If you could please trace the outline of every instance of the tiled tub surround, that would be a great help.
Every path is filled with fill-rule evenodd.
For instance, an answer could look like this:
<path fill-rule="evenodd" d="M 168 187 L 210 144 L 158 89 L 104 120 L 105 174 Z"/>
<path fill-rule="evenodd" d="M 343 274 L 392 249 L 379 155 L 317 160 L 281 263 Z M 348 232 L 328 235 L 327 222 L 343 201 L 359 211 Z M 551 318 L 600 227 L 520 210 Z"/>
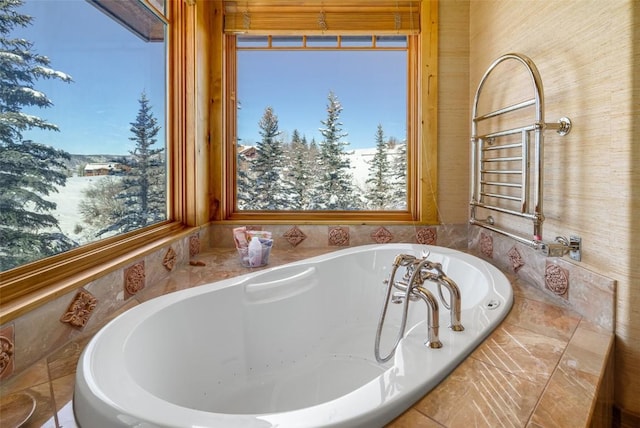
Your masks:
<path fill-rule="evenodd" d="M 506 319 L 486 341 L 444 381 L 389 426 L 393 427 L 460 426 L 466 425 L 489 426 L 611 426 L 613 333 L 607 326 L 613 325 L 613 314 L 604 310 L 593 312 L 580 307 L 579 296 L 595 292 L 599 301 L 613 301 L 614 287 L 606 278 L 592 276 L 581 268 L 559 259 L 537 260 L 539 256 L 517 246 L 519 257 L 512 252 L 513 242 L 489 234 L 493 246 L 490 260 L 503 269 L 512 281 L 515 297 L 514 307 Z M 162 264 L 169 248 L 145 259 L 145 286 L 130 297 L 124 299 L 123 270 L 110 274 L 84 287 L 98 302 L 83 328 L 71 327 L 60 321 L 61 314 L 66 313 L 73 295 L 65 296 L 1 327 L 2 335 L 11 335 L 13 374 L 3 379 L 0 388 L 3 402 L 21 391 L 30 394 L 36 401 L 36 410 L 25 427 L 75 427 L 71 407 L 75 369 L 80 353 L 93 334 L 110 319 L 134 306 L 159 295 L 244 273 L 249 269 L 240 267 L 234 248 L 218 246 L 193 255 L 191 264 L 186 263 L 191 242 L 187 239 L 172 246 L 179 261 L 170 273 Z M 282 236 L 294 226 L 278 226 L 276 243 L 270 259 L 271 267 L 341 248 L 328 242 L 328 226 L 297 226 L 307 237 L 295 246 Z M 569 281 L 568 295 L 558 296 L 545 288 L 545 266 L 548 261 L 567 270 Z M 435 228 L 438 245 L 455 247 L 466 239 L 466 226 Z M 349 226 L 350 245 L 376 242 L 371 235 L 379 228 L 370 226 Z M 394 239 L 415 242 L 416 227 L 384 226 Z M 470 251 L 481 257 L 477 231 L 471 230 Z M 214 226 L 209 232 L 212 244 L 225 233 L 226 227 Z M 24 405 L 20 408 L 3 408 L 0 418 L 6 419 L 11 411 L 24 411 Z M 316 235 L 325 242 L 324 246 L 312 246 Z M 28 362 L 26 355 L 39 355 Z M 198 239 L 207 241 L 206 231 Z"/>

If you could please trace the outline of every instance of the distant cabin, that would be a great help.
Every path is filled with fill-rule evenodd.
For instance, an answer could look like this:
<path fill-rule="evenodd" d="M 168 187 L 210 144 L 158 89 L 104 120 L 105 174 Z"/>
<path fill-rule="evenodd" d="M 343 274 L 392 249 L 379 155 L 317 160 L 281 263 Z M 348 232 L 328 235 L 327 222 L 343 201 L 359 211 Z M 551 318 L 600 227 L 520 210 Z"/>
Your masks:
<path fill-rule="evenodd" d="M 88 163 L 84 168 L 84 176 L 95 176 L 114 175 L 118 175 L 123 173 L 124 169 L 124 165 L 116 162 L 109 162 L 107 163 Z"/>
<path fill-rule="evenodd" d="M 257 151 L 255 147 L 253 146 L 239 146 L 238 149 L 238 153 L 246 158 L 246 159 L 251 160 L 255 159 L 257 156 Z"/>

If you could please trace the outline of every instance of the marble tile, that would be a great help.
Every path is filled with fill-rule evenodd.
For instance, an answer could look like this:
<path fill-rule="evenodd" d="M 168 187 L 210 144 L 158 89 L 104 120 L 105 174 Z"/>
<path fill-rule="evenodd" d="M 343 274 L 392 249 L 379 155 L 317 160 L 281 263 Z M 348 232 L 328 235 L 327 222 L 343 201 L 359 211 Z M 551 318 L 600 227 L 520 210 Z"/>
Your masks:
<path fill-rule="evenodd" d="M 566 300 L 545 291 L 544 290 L 517 277 L 511 281 L 514 294 L 514 296 L 541 302 L 546 304 L 560 307 L 570 309 L 570 305 Z"/>
<path fill-rule="evenodd" d="M 0 382 L 0 395 L 6 395 L 26 389 L 35 385 L 39 385 L 49 381 L 48 369 L 45 359 L 41 359 L 23 371 L 9 379 Z"/>
<path fill-rule="evenodd" d="M 54 380 L 52 380 L 51 384 L 54 397 L 54 401 L 56 406 L 56 413 L 58 413 L 67 406 L 67 404 L 72 402 L 75 380 L 75 374 L 71 374 Z"/>
<path fill-rule="evenodd" d="M 506 322 L 510 323 L 543 335 L 561 340 L 568 341 L 575 330 L 580 320 L 579 315 L 567 309 L 541 302 L 524 298 L 515 300 L 511 311 L 506 318 Z"/>
<path fill-rule="evenodd" d="M 572 307 L 583 316 L 607 329 L 613 333 L 615 325 L 615 311 L 616 281 L 596 273 L 575 265 L 563 259 L 557 261 L 558 265 L 563 267 L 569 274 L 571 279 L 570 289 L 568 295 L 568 300 Z"/>
<path fill-rule="evenodd" d="M 26 392 L 13 393 L 13 394 L 0 396 L 0 422 L 3 426 L 12 427 L 17 427 L 21 426 L 29 419 L 35 411 L 36 405 L 36 400 L 32 395 Z"/>
<path fill-rule="evenodd" d="M 273 232 L 274 248 L 287 249 L 294 247 L 301 248 L 328 248 L 328 231 L 326 226 L 318 225 L 261 225 L 263 229 Z M 434 231 L 434 236 L 437 240 L 436 244 L 450 248 L 467 249 L 467 223 L 462 224 L 450 224 L 428 227 Z M 232 225 L 212 225 L 208 228 L 210 248 L 233 248 Z M 399 242 L 414 243 L 418 242 L 416 234 L 425 227 L 417 225 L 392 225 L 384 224 L 384 226 L 392 236 L 391 242 Z M 349 246 L 365 245 L 375 243 L 375 239 L 371 237 L 381 225 L 349 225 L 350 236 Z M 295 245 L 289 242 L 286 233 L 296 226 L 307 238 Z"/>
<path fill-rule="evenodd" d="M 504 426 L 524 426 L 529 418 L 532 411 L 542 390 L 543 386 L 529 381 L 486 364 L 476 359 L 470 358 L 461 363 L 444 381 L 417 403 L 414 407 L 421 412 L 447 427 L 458 427 L 479 426 L 483 427 Z"/>
<path fill-rule="evenodd" d="M 414 409 L 410 408 L 409 410 L 405 412 L 386 426 L 386 428 L 443 428 L 444 426 L 438 423 Z"/>
<path fill-rule="evenodd" d="M 597 390 L 601 377 L 605 372 L 607 358 L 613 346 L 613 338 L 610 334 L 579 326 L 567 347 L 566 351 L 551 378 L 532 416 L 530 426 L 587 426 L 589 414 L 584 412 L 584 408 L 589 408 L 596 398 Z"/>
<path fill-rule="evenodd" d="M 74 290 L 37 308 L 14 320 L 16 340 L 15 365 L 16 373 L 20 372 L 44 357 L 50 352 L 66 343 L 78 334 L 78 330 L 68 324 L 59 321 L 62 314 L 66 312 L 77 291 Z"/>
<path fill-rule="evenodd" d="M 546 383 L 559 361 L 568 342 L 539 334 L 512 324 L 503 323 L 472 353 L 471 357 L 532 382 L 542 385 Z"/>
<path fill-rule="evenodd" d="M 36 403 L 36 407 L 34 412 L 25 425 L 20 428 L 33 428 L 56 427 L 54 415 L 55 407 L 54 401 L 51 395 L 49 382 L 42 384 L 33 386 L 23 391 L 34 397 Z"/>
<path fill-rule="evenodd" d="M 89 336 L 82 339 L 78 339 L 70 342 L 52 354 L 47 359 L 47 363 L 50 377 L 52 381 L 59 378 L 75 373 L 78 361 L 83 350 L 92 337 Z"/>
<path fill-rule="evenodd" d="M 99 301 L 92 316 L 86 326 L 85 331 L 90 330 L 100 325 L 104 324 L 105 320 L 115 311 L 122 307 L 125 303 L 123 287 L 123 274 L 120 268 L 86 285 L 84 288 L 94 296 Z"/>
<path fill-rule="evenodd" d="M 604 361 L 613 339 L 611 332 L 592 320 L 581 319 L 580 315 L 570 309 L 569 304 L 546 293 L 536 285 L 527 284 L 520 274 L 530 265 L 523 251 L 524 266 L 516 272 L 507 270 L 507 275 L 514 285 L 515 305 L 505 321 L 483 344 L 446 379 L 412 408 L 390 423 L 389 427 L 525 426 L 535 409 L 534 417 L 530 419 L 531 426 L 571 426 L 571 422 L 583 423 L 588 416 L 604 366 Z M 31 426 L 43 427 L 75 427 L 70 404 L 77 360 L 89 337 L 110 319 L 146 300 L 167 293 L 255 271 L 241 266 L 236 255 L 235 247 L 202 250 L 193 260 L 200 262 L 197 266 L 179 265 L 168 275 L 124 302 L 122 293 L 122 270 L 115 272 L 115 282 L 108 275 L 86 286 L 102 302 L 83 331 L 66 332 L 62 323 L 46 324 L 50 316 L 59 317 L 73 293 L 60 299 L 63 303 L 50 305 L 39 314 L 37 310 L 16 321 L 16 334 L 25 340 L 46 342 L 47 349 L 35 342 L 28 345 L 43 351 L 59 348 L 55 352 L 32 362 L 27 369 L 0 383 L 0 392 L 4 395 L 13 391 L 32 390 L 38 406 Z M 281 235 L 282 246 L 272 253 L 270 264 L 262 269 L 338 250 L 345 247 L 327 247 L 327 225 L 313 227 L 309 233 L 306 226 L 299 226 L 309 238 L 294 247 Z M 413 228 L 385 226 L 394 238 L 414 242 Z M 458 233 L 461 227 L 437 227 L 438 245 L 442 239 L 456 240 L 465 233 Z M 353 239 L 370 239 L 375 226 L 354 226 L 349 230 Z M 306 242 L 319 230 L 324 231 L 315 238 L 323 240 L 324 247 L 312 246 Z M 273 229 L 282 235 L 292 226 L 280 225 Z M 188 253 L 188 237 L 183 240 L 182 254 Z M 499 251 L 502 245 L 497 241 L 493 251 Z M 212 230 L 205 239 L 214 239 L 215 234 Z M 578 411 L 578 416 L 572 419 L 568 415 Z M 571 270 L 573 291 L 575 275 Z M 28 327 L 29 335 L 21 336 Z"/>

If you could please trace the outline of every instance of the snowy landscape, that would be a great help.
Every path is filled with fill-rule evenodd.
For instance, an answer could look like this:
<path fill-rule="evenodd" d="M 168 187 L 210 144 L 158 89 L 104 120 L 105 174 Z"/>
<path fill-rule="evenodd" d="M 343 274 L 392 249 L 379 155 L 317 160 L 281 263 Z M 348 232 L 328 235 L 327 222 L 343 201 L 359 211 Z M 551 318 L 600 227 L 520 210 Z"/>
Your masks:
<path fill-rule="evenodd" d="M 84 222 L 79 210 L 80 203 L 84 196 L 84 192 L 92 186 L 109 176 L 79 176 L 75 175 L 67 179 L 66 187 L 58 187 L 58 193 L 52 193 L 47 199 L 57 204 L 57 208 L 54 215 L 58 219 L 61 231 L 70 238 L 79 244 L 84 244 L 90 242 L 92 233 L 96 233 L 91 227 Z M 369 164 L 376 150 L 375 148 L 349 150 L 347 156 L 349 159 L 352 167 L 351 171 L 354 181 L 359 187 L 363 187 L 368 175 Z"/>

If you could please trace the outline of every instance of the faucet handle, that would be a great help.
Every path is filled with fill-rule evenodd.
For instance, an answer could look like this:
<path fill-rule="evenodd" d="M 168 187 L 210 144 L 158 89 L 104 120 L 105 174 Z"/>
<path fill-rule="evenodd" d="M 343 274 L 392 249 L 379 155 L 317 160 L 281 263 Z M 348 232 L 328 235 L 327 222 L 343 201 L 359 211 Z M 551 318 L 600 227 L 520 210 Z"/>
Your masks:
<path fill-rule="evenodd" d="M 413 263 L 415 262 L 416 258 L 415 256 L 407 254 L 398 254 L 395 258 L 393 264 L 397 266 L 409 266 Z"/>

